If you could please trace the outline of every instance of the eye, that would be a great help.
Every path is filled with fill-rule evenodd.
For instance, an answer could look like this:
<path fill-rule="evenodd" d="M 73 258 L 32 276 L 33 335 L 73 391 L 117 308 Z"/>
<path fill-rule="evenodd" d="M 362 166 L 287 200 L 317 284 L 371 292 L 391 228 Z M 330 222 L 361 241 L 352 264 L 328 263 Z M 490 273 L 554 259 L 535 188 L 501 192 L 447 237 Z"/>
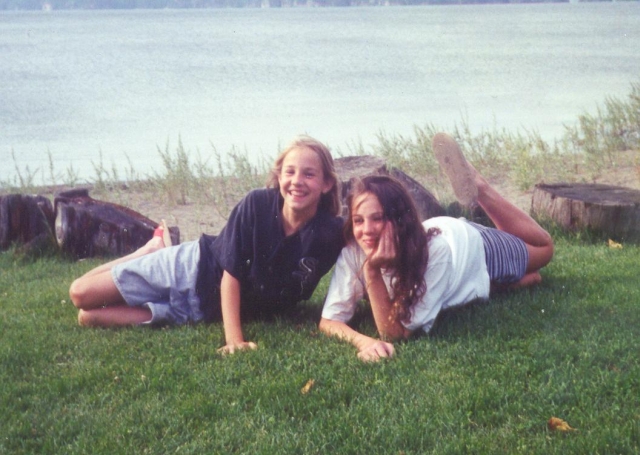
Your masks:
<path fill-rule="evenodd" d="M 355 225 L 358 225 L 363 223 L 363 219 L 359 217 L 352 219 L 352 223 Z"/>

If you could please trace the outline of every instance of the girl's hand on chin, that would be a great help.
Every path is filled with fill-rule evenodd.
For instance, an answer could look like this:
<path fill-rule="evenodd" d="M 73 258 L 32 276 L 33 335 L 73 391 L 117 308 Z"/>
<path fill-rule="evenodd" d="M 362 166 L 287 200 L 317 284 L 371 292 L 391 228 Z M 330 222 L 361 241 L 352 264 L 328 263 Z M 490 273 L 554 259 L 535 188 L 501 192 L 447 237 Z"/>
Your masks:
<path fill-rule="evenodd" d="M 393 226 L 391 222 L 386 221 L 382 231 L 380 237 L 377 247 L 370 255 L 367 262 L 370 267 L 375 268 L 388 267 L 392 265 L 396 258 L 395 235 Z"/>

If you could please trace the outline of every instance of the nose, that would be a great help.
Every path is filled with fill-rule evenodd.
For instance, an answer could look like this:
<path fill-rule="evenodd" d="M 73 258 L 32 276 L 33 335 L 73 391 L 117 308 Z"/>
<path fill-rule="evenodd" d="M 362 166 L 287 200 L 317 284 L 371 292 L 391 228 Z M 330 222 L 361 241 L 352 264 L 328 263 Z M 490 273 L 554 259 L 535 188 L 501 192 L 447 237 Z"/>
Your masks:
<path fill-rule="evenodd" d="M 373 234 L 374 232 L 374 224 L 372 221 L 365 219 L 364 222 L 364 227 L 363 232 L 366 234 Z"/>
<path fill-rule="evenodd" d="M 292 180 L 291 180 L 293 185 L 300 185 L 302 181 L 302 176 L 301 172 L 295 172 L 293 176 L 292 175 Z"/>

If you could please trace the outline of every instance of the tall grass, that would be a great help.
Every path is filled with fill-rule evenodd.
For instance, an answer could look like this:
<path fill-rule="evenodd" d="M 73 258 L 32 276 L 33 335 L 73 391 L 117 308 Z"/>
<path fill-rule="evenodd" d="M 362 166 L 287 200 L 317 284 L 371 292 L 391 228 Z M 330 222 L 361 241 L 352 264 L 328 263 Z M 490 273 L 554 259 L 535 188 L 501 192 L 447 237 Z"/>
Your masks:
<path fill-rule="evenodd" d="M 379 132 L 374 143 L 367 146 L 359 143 L 347 147 L 349 154 L 373 154 L 385 158 L 389 164 L 405 171 L 428 187 L 444 187 L 439 169 L 431 151 L 431 139 L 436 132 L 448 130 L 460 144 L 471 163 L 485 175 L 508 180 L 521 190 L 527 190 L 538 182 L 575 181 L 579 175 L 586 175 L 589 181 L 596 182 L 604 173 L 618 165 L 619 152 L 627 150 L 640 150 L 640 83 L 631 84 L 631 90 L 625 99 L 607 97 L 602 106 L 597 106 L 595 114 L 581 113 L 574 125 L 566 125 L 564 135 L 550 144 L 535 131 L 523 131 L 513 132 L 497 128 L 474 132 L 466 120 L 447 129 L 430 124 L 425 126 L 414 126 L 414 135 L 408 136 Z M 149 175 L 140 174 L 130 163 L 123 177 L 113 163 L 110 169 L 104 164 L 101 151 L 97 163 L 93 163 L 95 178 L 90 182 L 98 192 L 117 192 L 123 189 L 152 189 L 169 204 L 184 205 L 198 203 L 215 206 L 224 215 L 248 189 L 263 185 L 269 170 L 269 159 L 250 157 L 248 152 L 234 148 L 223 156 L 212 143 L 210 152 L 203 154 L 185 149 L 180 138 L 175 149 L 168 144 L 157 152 L 163 168 Z M 79 184 L 78 172 L 71 166 L 63 173 L 54 171 L 52 158 L 49 152 L 49 170 L 46 176 L 44 170 L 27 168 L 19 169 L 15 163 L 16 177 L 10 182 L 0 182 L 0 192 L 33 192 L 36 188 L 37 176 L 41 174 L 43 182 L 62 182 L 68 186 Z M 635 161 L 640 180 L 640 156 Z M 338 150 L 336 155 L 345 154 Z"/>
<path fill-rule="evenodd" d="M 10 253 L 0 254 L 0 310 L 2 325 L 0 350 L 0 453 L 14 454 L 49 453 L 111 453 L 364 454 L 406 454 L 515 453 L 538 454 L 637 454 L 640 450 L 640 365 L 636 359 L 640 348 L 640 289 L 637 285 L 640 247 L 628 245 L 620 249 L 557 234 L 557 252 L 553 262 L 543 270 L 544 283 L 538 288 L 494 296 L 493 301 L 442 315 L 432 334 L 399 345 L 397 358 L 378 364 L 361 364 L 350 345 L 321 335 L 316 328 L 327 281 L 326 277 L 312 299 L 291 316 L 271 323 L 254 322 L 245 326 L 246 335 L 259 344 L 258 350 L 221 358 L 215 350 L 225 342 L 221 323 L 171 329 L 136 328 L 113 330 L 83 329 L 76 325 L 76 312 L 66 297 L 69 282 L 97 262 L 70 263 L 54 257 L 19 263 Z M 550 432 L 545 423 L 552 415 L 566 420 L 576 431 L 565 433 Z M 370 316 L 357 324 L 364 333 L 374 334 Z M 307 394 L 301 390 L 311 378 L 315 382 Z"/>
<path fill-rule="evenodd" d="M 467 158 L 480 172 L 489 177 L 499 177 L 513 182 L 520 190 L 527 190 L 537 183 L 555 181 L 575 181 L 578 175 L 587 175 L 590 181 L 596 182 L 606 170 L 616 168 L 619 151 L 640 150 L 640 83 L 634 83 L 625 100 L 612 97 L 606 99 L 603 106 L 597 106 L 595 114 L 586 113 L 580 114 L 575 125 L 565 125 L 564 136 L 550 144 L 535 131 L 512 132 L 498 128 L 473 133 L 466 119 L 453 127 L 451 133 L 460 144 Z M 388 135 L 381 133 L 376 144 L 371 145 L 369 151 L 361 146 L 359 153 L 371 153 L 385 157 L 391 165 L 406 170 L 415 178 L 424 183 L 439 186 L 441 177 L 432 153 L 430 138 L 440 129 L 431 124 L 424 127 L 414 127 L 414 136 Z M 640 168 L 637 157 L 636 166 Z"/>

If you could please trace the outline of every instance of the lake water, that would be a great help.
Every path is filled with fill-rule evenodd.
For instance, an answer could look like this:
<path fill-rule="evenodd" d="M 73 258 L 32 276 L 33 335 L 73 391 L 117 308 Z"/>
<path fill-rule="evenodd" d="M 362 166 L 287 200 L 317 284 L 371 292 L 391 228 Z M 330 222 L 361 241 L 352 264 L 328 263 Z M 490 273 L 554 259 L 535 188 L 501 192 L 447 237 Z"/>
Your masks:
<path fill-rule="evenodd" d="M 466 120 L 473 130 L 497 128 L 538 130 L 548 141 L 561 136 L 564 124 L 572 124 L 583 111 L 593 112 L 608 96 L 625 97 L 640 78 L 640 2 L 605 3 L 348 8 L 255 9 L 13 12 L 0 12 L 0 182 L 15 179 L 15 168 L 48 171 L 48 154 L 52 156 L 57 173 L 71 166 L 84 177 L 92 177 L 101 152 L 106 167 L 125 168 L 128 158 L 139 172 L 161 167 L 157 147 L 174 149 L 180 137 L 186 149 L 207 156 L 214 147 L 223 154 L 235 146 L 255 156 L 273 157 L 278 148 L 299 132 L 311 134 L 344 154 L 353 143 L 373 144 L 379 131 L 410 136 L 414 125 L 433 124 L 445 130 Z"/>

